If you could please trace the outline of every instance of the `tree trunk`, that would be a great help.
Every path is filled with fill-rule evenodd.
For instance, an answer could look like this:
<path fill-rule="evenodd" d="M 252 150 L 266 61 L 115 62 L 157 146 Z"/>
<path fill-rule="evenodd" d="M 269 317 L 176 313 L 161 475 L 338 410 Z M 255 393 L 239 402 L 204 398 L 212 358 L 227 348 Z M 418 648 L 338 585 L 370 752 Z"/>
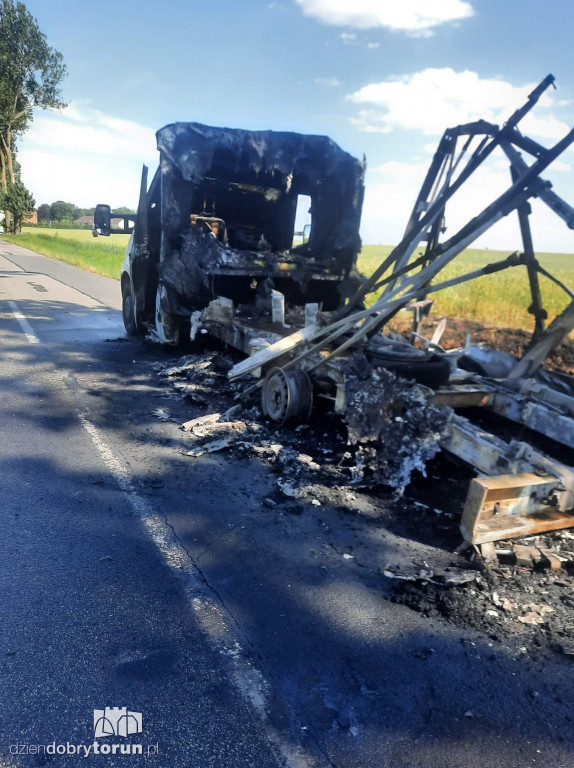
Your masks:
<path fill-rule="evenodd" d="M 0 146 L 0 188 L 4 194 L 7 190 L 6 164 L 6 156 L 4 152 Z M 4 210 L 5 218 L 5 228 L 8 233 L 10 229 L 11 216 L 10 212 Z"/>
<path fill-rule="evenodd" d="M 15 184 L 15 175 L 13 166 L 12 145 L 12 139 L 11 128 L 9 125 L 6 129 L 6 134 L 2 137 L 2 141 L 4 146 L 4 153 L 6 157 L 7 168 L 8 172 L 8 176 L 10 183 Z"/>
<path fill-rule="evenodd" d="M 6 160 L 5 155 L 1 147 L 0 149 L 0 189 L 4 194 L 7 190 L 6 167 Z"/>
<path fill-rule="evenodd" d="M 7 183 L 8 179 L 12 185 L 15 181 L 13 165 L 11 142 L 12 141 L 11 128 L 6 128 L 6 134 L 1 137 L 2 139 L 3 149 L 0 153 L 2 161 L 2 190 L 5 192 L 7 188 Z M 5 211 L 5 226 L 7 231 L 10 231 L 11 218 L 11 214 L 9 211 Z"/>

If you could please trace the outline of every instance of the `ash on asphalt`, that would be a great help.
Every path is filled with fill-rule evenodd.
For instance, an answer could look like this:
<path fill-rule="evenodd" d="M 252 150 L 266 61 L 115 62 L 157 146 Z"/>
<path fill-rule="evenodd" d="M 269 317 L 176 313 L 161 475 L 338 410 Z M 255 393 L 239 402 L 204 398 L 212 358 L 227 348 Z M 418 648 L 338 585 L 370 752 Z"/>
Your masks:
<path fill-rule="evenodd" d="M 292 428 L 279 426 L 262 416 L 258 393 L 244 397 L 250 381 L 228 382 L 227 373 L 240 358 L 213 339 L 202 339 L 201 346 L 190 344 L 184 355 L 173 356 L 169 351 L 144 341 L 139 351 L 138 374 L 153 381 L 153 396 L 166 404 L 146 414 L 177 425 L 214 414 L 222 414 L 218 422 L 198 426 L 183 434 L 174 428 L 170 442 L 179 453 L 200 455 L 203 447 L 219 449 L 219 438 L 229 436 L 228 424 L 234 426 L 228 443 L 222 448 L 227 458 L 247 464 L 254 458 L 268 467 L 275 479 L 262 499 L 263 508 L 274 515 L 312 515 L 329 540 L 334 513 L 353 530 L 355 542 L 327 542 L 329 546 L 353 559 L 358 546 L 370 551 L 356 557 L 370 574 L 369 581 L 377 585 L 381 597 L 407 606 L 425 616 L 434 616 L 460 626 L 478 629 L 499 642 L 513 642 L 534 651 L 550 650 L 574 656 L 573 601 L 570 594 L 574 572 L 574 534 L 564 530 L 522 540 L 526 543 L 553 550 L 565 558 L 562 570 L 556 572 L 500 565 L 488 566 L 470 549 L 463 556 L 453 553 L 462 541 L 457 526 L 472 472 L 440 455 L 428 463 L 425 477 L 417 472 L 402 496 L 357 476 L 357 459 L 354 449 L 348 445 L 345 421 L 325 409 L 314 412 L 309 423 Z M 374 528 L 380 533 L 388 532 L 406 545 L 395 553 L 395 562 L 383 563 L 367 542 Z M 458 584 L 438 584 L 425 574 L 446 568 L 473 570 L 478 579 Z M 150 488 L 160 488 L 164 481 L 149 480 Z M 534 619 L 539 604 L 547 608 Z M 400 577 L 421 573 L 416 579 Z M 124 339 L 114 341 L 121 349 Z M 424 550 L 417 556 L 417 544 Z M 96 397 L 102 393 L 87 390 Z"/>
<path fill-rule="evenodd" d="M 556 728 L 568 718 L 560 693 L 565 665 L 571 665 L 572 607 L 569 596 L 574 573 L 569 565 L 556 573 L 498 565 L 489 569 L 478 559 L 453 553 L 461 542 L 458 525 L 470 473 L 438 456 L 427 465 L 427 478 L 417 476 L 401 497 L 382 487 L 368 487 L 357 480 L 356 463 L 341 419 L 323 412 L 296 429 L 279 428 L 262 417 L 257 396 L 242 398 L 246 382 L 229 383 L 226 373 L 237 358 L 221 347 L 189 348 L 180 356 L 142 340 L 107 343 L 101 371 L 93 371 L 81 361 L 69 361 L 84 389 L 97 389 L 91 418 L 110 432 L 120 432 L 130 442 L 128 459 L 143 489 L 161 510 L 245 637 L 274 684 L 279 700 L 269 703 L 276 720 L 314 740 L 331 760 L 356 765 L 353 738 L 362 737 L 363 755 L 381 748 L 375 737 L 382 716 L 388 730 L 417 732 L 423 741 L 466 721 L 466 711 L 477 712 L 477 701 L 497 707 L 497 723 L 510 744 L 530 735 L 533 744 L 543 731 L 517 721 L 512 697 L 540 691 L 556 718 Z M 412 702 L 432 679 L 430 732 Z M 567 532 L 556 532 L 539 543 L 568 557 L 574 546 Z M 184 431 L 180 425 L 217 412 L 223 416 L 214 429 L 202 422 Z M 412 756 L 405 762 L 400 736 L 389 753 L 397 764 L 419 765 Z M 223 448 L 211 450 L 209 445 L 229 439 Z M 412 667 L 413 659 L 430 668 Z M 384 693 L 393 691 L 392 705 Z M 516 660 L 524 663 L 518 676 Z M 485 669 L 484 658 L 495 662 Z M 401 695 L 396 696 L 399 675 Z"/>

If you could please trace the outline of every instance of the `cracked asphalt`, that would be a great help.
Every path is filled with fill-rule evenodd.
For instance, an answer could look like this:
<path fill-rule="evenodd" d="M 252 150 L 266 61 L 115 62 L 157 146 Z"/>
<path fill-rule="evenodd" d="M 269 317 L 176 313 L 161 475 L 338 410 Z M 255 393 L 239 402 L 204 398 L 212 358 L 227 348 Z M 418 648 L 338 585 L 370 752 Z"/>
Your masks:
<path fill-rule="evenodd" d="M 430 618 L 390 601 L 380 570 L 389 559 L 425 558 L 424 546 L 388 529 L 376 513 L 360 514 L 350 508 L 300 505 L 296 514 L 262 504 L 275 488 L 275 480 L 265 463 L 213 454 L 194 459 L 183 455 L 185 441 L 176 424 L 201 413 L 180 399 L 172 399 L 151 368 L 174 358 L 174 354 L 139 339 L 124 339 L 119 310 L 119 284 L 0 241 L 0 295 L 2 536 L 0 540 L 0 766 L 85 765 L 86 757 L 9 754 L 13 744 L 92 744 L 93 710 L 116 705 L 143 713 L 143 732 L 126 740 L 159 750 L 141 758 L 162 766 L 339 766 L 343 768 L 504 768 L 538 765 L 569 768 L 574 764 L 572 660 L 557 655 L 535 655 L 511 644 Z M 111 460 L 82 427 L 81 413 L 113 455 Z M 87 759 L 98 765 L 121 765 L 124 756 L 92 755 Z M 28 339 L 9 302 L 15 303 L 38 342 Z M 162 422 L 149 413 L 162 406 L 175 420 Z M 117 484 L 124 471 L 130 487 Z"/>

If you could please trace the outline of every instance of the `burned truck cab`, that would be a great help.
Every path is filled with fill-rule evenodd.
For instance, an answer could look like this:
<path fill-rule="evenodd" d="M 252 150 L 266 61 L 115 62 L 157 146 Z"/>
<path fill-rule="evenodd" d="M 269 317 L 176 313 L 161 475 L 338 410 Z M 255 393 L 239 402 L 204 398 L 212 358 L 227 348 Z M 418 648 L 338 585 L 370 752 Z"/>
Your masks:
<path fill-rule="evenodd" d="M 156 133 L 160 165 L 148 190 L 144 171 L 135 229 L 124 262 L 122 281 L 126 327 L 131 334 L 150 327 L 164 341 L 175 345 L 188 326 L 191 313 L 205 308 L 213 299 L 224 297 L 256 314 L 270 312 L 272 289 L 282 293 L 288 306 L 302 307 L 309 302 L 317 302 L 324 311 L 334 310 L 342 303 L 346 288 L 351 292 L 357 255 L 361 246 L 359 231 L 364 189 L 364 164 L 345 152 L 327 137 L 268 131 L 252 131 L 211 127 L 196 123 L 172 123 Z M 304 233 L 296 233 L 296 218 L 303 199 L 312 219 Z"/>

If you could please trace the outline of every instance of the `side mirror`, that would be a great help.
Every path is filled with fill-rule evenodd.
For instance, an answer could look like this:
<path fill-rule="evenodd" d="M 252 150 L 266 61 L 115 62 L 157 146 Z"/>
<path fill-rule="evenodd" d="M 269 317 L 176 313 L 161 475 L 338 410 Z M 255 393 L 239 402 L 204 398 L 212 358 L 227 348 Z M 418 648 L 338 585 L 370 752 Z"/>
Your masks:
<path fill-rule="evenodd" d="M 111 226 L 111 210 L 109 205 L 102 204 L 98 204 L 95 209 L 93 231 L 99 235 L 106 236 L 110 236 Z"/>

